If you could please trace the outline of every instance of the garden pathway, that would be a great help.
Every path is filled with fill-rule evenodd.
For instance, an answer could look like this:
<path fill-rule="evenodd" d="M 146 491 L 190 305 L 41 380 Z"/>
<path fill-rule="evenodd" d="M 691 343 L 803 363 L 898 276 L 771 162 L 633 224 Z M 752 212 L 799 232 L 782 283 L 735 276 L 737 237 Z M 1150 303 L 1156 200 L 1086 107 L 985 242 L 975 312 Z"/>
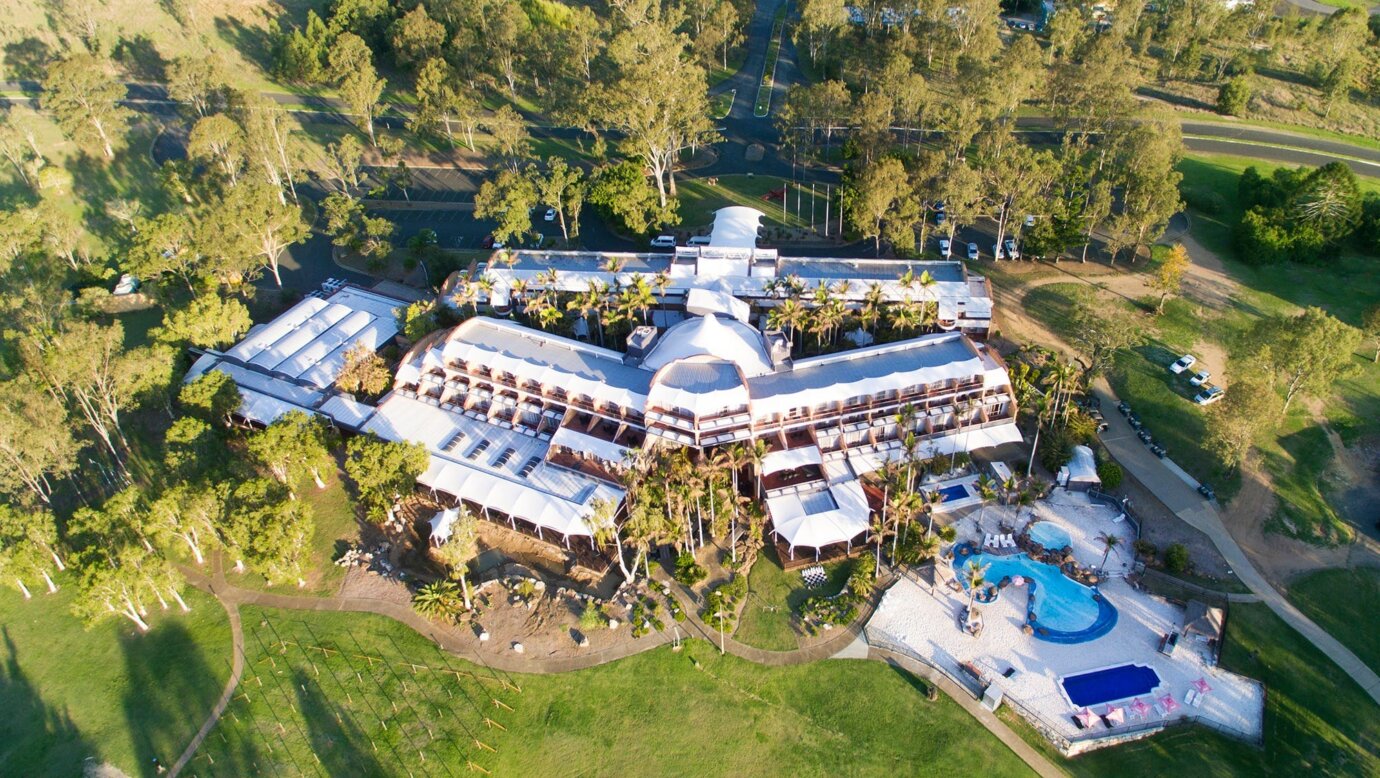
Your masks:
<path fill-rule="evenodd" d="M 481 654 L 475 650 L 476 639 L 424 619 L 407 604 L 374 598 L 343 596 L 314 597 L 265 592 L 232 586 L 225 578 L 221 559 L 214 559 L 212 575 L 187 567 L 183 571 L 189 583 L 214 595 L 230 615 L 234 645 L 233 673 L 219 701 L 169 773 L 174 778 L 184 769 L 227 708 L 242 675 L 244 658 L 243 635 L 238 607 L 248 605 L 287 610 L 335 611 L 371 613 L 396 620 L 435 642 L 438 647 L 477 664 L 507 672 L 548 674 L 574 671 L 608 663 L 673 642 L 680 630 L 657 632 L 645 638 L 600 651 L 563 658 L 545 658 L 515 654 Z M 693 597 L 663 570 L 657 569 L 652 578 L 668 586 L 688 616 L 683 625 L 691 638 L 697 636 L 740 658 L 767 666 L 795 665 L 823 660 L 851 650 L 884 592 L 880 588 L 861 606 L 858 619 L 828 640 L 796 651 L 771 651 L 749 646 L 715 632 L 699 618 Z M 925 678 L 945 692 L 1041 776 L 1060 776 L 1065 774 L 957 686 L 910 659 L 871 648 L 866 658 L 901 666 L 909 672 Z"/>

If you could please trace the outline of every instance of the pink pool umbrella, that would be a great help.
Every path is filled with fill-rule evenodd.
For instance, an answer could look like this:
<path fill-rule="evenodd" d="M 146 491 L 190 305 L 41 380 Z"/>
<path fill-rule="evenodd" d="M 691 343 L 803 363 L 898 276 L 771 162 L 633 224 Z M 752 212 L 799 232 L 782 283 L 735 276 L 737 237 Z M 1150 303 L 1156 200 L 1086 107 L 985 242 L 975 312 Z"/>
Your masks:
<path fill-rule="evenodd" d="M 1017 576 L 1013 576 L 1011 582 L 1013 586 L 1022 586 L 1026 583 L 1024 577 L 1020 575 L 1015 575 Z"/>
<path fill-rule="evenodd" d="M 1131 713 L 1138 718 L 1145 718 L 1151 710 L 1150 706 L 1137 697 L 1133 701 L 1129 706 Z"/>
<path fill-rule="evenodd" d="M 1109 706 L 1105 718 L 1108 724 L 1112 726 L 1117 726 L 1125 723 L 1126 715 L 1125 708 L 1118 706 Z"/>
<path fill-rule="evenodd" d="M 1205 694 L 1211 692 L 1212 688 L 1204 678 L 1200 677 L 1191 684 L 1199 694 Z"/>
<path fill-rule="evenodd" d="M 1089 708 L 1085 707 L 1081 712 L 1075 714 L 1075 717 L 1083 728 L 1087 728 L 1091 726 L 1096 719 L 1096 715 Z"/>
<path fill-rule="evenodd" d="M 1158 704 L 1163 710 L 1165 715 L 1171 714 L 1177 711 L 1181 706 L 1173 699 L 1172 695 L 1168 695 L 1168 694 L 1158 699 Z"/>

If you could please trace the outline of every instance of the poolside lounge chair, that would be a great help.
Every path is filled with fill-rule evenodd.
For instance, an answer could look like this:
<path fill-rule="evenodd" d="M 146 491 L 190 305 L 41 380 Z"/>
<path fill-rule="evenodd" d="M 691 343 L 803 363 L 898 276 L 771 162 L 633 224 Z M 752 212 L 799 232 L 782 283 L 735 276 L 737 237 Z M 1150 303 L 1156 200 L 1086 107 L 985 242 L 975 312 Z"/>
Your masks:
<path fill-rule="evenodd" d="M 1199 692 L 1195 689 L 1189 689 L 1185 696 L 1185 702 L 1192 707 L 1201 707 L 1202 702 L 1205 695 Z"/>
<path fill-rule="evenodd" d="M 1009 533 L 1003 536 L 1003 545 L 1007 548 L 1011 548 L 1013 549 L 1017 547 L 1017 543 L 1013 534 Z"/>
<path fill-rule="evenodd" d="M 985 534 L 983 544 L 984 547 L 996 547 L 997 545 L 994 535 L 990 534 Z"/>

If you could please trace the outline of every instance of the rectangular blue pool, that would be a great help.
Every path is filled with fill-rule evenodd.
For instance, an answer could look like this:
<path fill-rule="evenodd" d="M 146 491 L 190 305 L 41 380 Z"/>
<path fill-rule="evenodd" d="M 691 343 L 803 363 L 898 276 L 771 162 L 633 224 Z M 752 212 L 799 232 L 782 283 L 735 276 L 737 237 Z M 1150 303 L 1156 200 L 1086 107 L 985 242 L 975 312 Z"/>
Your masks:
<path fill-rule="evenodd" d="M 945 487 L 937 490 L 939 494 L 944 495 L 944 502 L 952 502 L 970 497 L 966 486 L 960 483 Z"/>
<path fill-rule="evenodd" d="M 1140 665 L 1128 664 L 1065 677 L 1061 681 L 1065 692 L 1074 706 L 1082 708 L 1109 702 L 1147 695 L 1162 683 L 1159 676 L 1152 668 Z"/>

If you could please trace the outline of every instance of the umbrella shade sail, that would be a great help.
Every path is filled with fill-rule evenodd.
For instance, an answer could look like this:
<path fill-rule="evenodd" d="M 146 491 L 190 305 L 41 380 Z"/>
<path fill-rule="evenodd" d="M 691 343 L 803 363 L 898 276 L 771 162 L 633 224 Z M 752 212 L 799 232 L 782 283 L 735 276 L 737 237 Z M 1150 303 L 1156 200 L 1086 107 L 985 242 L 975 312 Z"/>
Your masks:
<path fill-rule="evenodd" d="M 1115 726 L 1125 723 L 1126 717 L 1125 707 L 1117 706 L 1110 706 L 1105 716 L 1107 722 L 1111 725 Z"/>
<path fill-rule="evenodd" d="M 430 534 L 430 541 L 435 545 L 442 545 L 448 541 L 452 534 L 452 526 L 458 517 L 459 511 L 455 508 L 450 508 L 436 513 L 429 521 L 431 527 Z"/>
<path fill-rule="evenodd" d="M 1203 695 L 1212 691 L 1212 687 L 1204 678 L 1200 677 L 1200 678 L 1192 682 L 1193 688 Z"/>
<path fill-rule="evenodd" d="M 1096 715 L 1089 708 L 1085 708 L 1080 712 L 1074 715 L 1083 727 L 1090 727 L 1096 719 Z"/>
<path fill-rule="evenodd" d="M 1129 709 L 1133 715 L 1142 718 L 1146 717 L 1152 708 L 1139 698 L 1135 698 L 1129 706 Z"/>
<path fill-rule="evenodd" d="M 1172 695 L 1166 695 L 1158 699 L 1159 705 L 1164 709 L 1166 713 L 1172 713 L 1178 710 L 1181 706 L 1173 699 Z"/>

